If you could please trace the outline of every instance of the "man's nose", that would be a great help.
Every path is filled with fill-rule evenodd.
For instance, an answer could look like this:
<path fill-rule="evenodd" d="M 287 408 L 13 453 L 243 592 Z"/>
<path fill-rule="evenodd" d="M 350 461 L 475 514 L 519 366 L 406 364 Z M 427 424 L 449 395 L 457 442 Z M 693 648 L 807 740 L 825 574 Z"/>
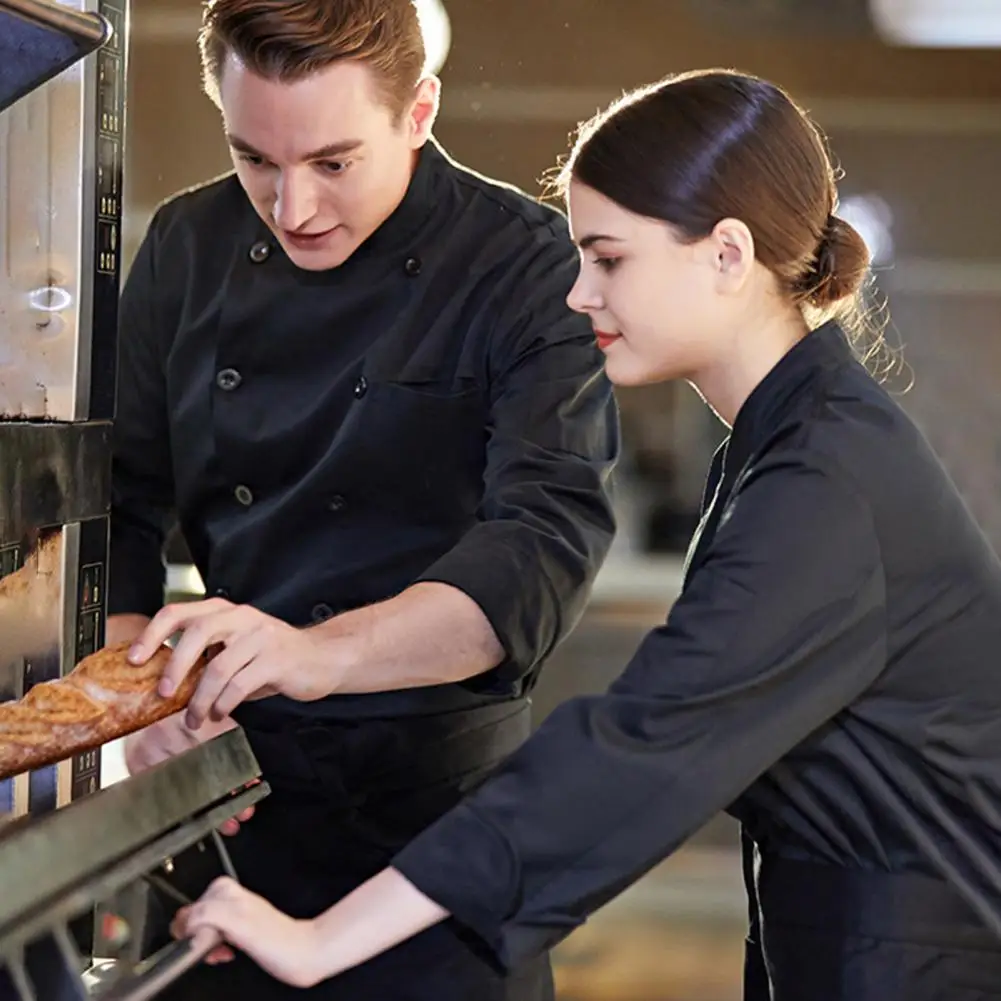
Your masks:
<path fill-rule="evenodd" d="M 295 232 L 303 228 L 316 213 L 316 195 L 313 181 L 305 174 L 296 170 L 286 170 L 281 173 L 278 180 L 274 213 L 275 222 L 281 229 L 291 232 Z"/>

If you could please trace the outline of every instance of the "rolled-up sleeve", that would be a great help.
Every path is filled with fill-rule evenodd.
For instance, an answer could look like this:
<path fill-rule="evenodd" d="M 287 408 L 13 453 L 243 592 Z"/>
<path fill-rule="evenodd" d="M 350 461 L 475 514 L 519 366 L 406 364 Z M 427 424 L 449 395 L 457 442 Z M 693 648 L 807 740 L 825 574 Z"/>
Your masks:
<path fill-rule="evenodd" d="M 157 216 L 153 220 L 130 269 L 121 299 L 119 329 L 119 362 L 117 406 L 113 430 L 111 527 L 108 614 L 136 613 L 151 616 L 163 605 L 165 569 L 162 553 L 165 535 L 173 515 L 174 493 L 165 379 L 155 305 L 157 297 Z"/>
<path fill-rule="evenodd" d="M 570 311 L 565 300 L 576 278 L 579 260 L 569 240 L 554 230 L 513 287 L 506 289 L 489 359 L 491 395 L 484 491 L 475 526 L 423 574 L 421 580 L 444 582 L 469 594 L 485 613 L 507 654 L 506 662 L 490 676 L 507 684 L 530 673 L 575 626 L 584 609 L 595 577 L 608 552 L 615 531 L 610 476 L 620 449 L 618 410 L 588 319 Z"/>
<path fill-rule="evenodd" d="M 506 965 L 553 946 L 600 907 L 678 847 L 792 749 L 848 705 L 878 678 L 886 662 L 885 590 L 881 554 L 868 506 L 844 475 L 818 464 L 813 455 L 791 455 L 763 463 L 724 512 L 715 540 L 664 624 L 650 634 L 606 695 L 573 699 L 552 712 L 536 734 L 466 801 L 415 839 L 393 863 L 421 890 L 479 933 Z"/>

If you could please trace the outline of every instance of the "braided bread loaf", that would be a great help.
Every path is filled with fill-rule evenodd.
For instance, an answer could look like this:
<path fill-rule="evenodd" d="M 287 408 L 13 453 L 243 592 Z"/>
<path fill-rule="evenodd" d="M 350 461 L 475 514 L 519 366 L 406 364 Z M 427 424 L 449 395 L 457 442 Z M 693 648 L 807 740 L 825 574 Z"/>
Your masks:
<path fill-rule="evenodd" d="M 162 646 L 145 665 L 135 666 L 127 661 L 129 643 L 106 647 L 85 658 L 64 678 L 36 685 L 20 700 L 0 704 L 0 779 L 55 763 L 139 730 L 185 708 L 193 695 L 207 662 L 203 657 L 188 674 L 173 696 L 165 699 L 158 694 L 157 687 L 171 655 L 170 647 Z"/>

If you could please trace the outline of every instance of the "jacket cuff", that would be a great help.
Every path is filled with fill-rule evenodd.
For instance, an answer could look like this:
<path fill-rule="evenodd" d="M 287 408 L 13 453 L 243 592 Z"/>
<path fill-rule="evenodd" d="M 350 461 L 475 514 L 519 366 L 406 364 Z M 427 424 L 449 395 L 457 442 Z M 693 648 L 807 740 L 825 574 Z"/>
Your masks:
<path fill-rule="evenodd" d="M 491 679 L 503 685 L 518 681 L 533 670 L 546 651 L 536 649 L 538 637 L 552 633 L 551 624 L 546 622 L 546 600 L 540 595 L 538 600 L 531 600 L 532 581 L 538 579 L 539 569 L 537 562 L 529 571 L 529 561 L 518 559 L 519 550 L 509 543 L 500 552 L 482 547 L 468 547 L 461 544 L 440 558 L 419 577 L 417 581 L 443 583 L 462 591 L 476 603 L 488 620 L 505 652 L 505 661 L 490 673 Z"/>
<path fill-rule="evenodd" d="M 421 892 L 447 910 L 461 924 L 475 931 L 494 953 L 501 964 L 508 968 L 517 960 L 510 955 L 505 942 L 504 923 L 507 916 L 516 910 L 519 884 L 517 860 L 508 843 L 493 827 L 481 820 L 469 806 L 460 804 L 413 840 L 396 855 L 391 864 Z"/>

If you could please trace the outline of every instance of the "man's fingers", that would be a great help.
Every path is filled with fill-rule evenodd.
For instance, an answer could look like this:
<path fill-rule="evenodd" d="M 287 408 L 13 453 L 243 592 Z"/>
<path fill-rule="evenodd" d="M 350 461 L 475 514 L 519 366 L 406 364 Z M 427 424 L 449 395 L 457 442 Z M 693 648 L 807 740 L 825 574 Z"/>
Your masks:
<path fill-rule="evenodd" d="M 208 615 L 216 614 L 233 605 L 217 597 L 206 601 L 178 603 L 165 606 L 156 614 L 133 644 L 129 653 L 129 660 L 134 664 L 143 664 L 174 634 L 196 620 Z"/>
<path fill-rule="evenodd" d="M 260 645 L 259 635 L 254 631 L 241 636 L 234 642 L 210 661 L 188 706 L 185 720 L 188 727 L 198 729 L 210 715 L 216 720 L 222 719 L 225 715 L 213 711 L 220 695 L 230 683 L 233 677 L 243 671 L 253 659 Z"/>
<path fill-rule="evenodd" d="M 160 683 L 159 691 L 162 696 L 168 697 L 176 691 L 198 659 L 210 648 L 240 634 L 241 625 L 246 630 L 246 610 L 230 606 L 217 614 L 201 616 L 185 628 L 167 665 Z M 225 650 L 210 661 L 215 670 L 225 669 Z"/>
<path fill-rule="evenodd" d="M 248 659 L 247 666 L 232 676 L 217 697 L 211 711 L 212 718 L 224 718 L 230 716 L 235 709 L 244 702 L 252 699 L 260 694 L 276 694 L 271 685 L 275 678 L 276 671 L 273 663 L 260 659 Z"/>

